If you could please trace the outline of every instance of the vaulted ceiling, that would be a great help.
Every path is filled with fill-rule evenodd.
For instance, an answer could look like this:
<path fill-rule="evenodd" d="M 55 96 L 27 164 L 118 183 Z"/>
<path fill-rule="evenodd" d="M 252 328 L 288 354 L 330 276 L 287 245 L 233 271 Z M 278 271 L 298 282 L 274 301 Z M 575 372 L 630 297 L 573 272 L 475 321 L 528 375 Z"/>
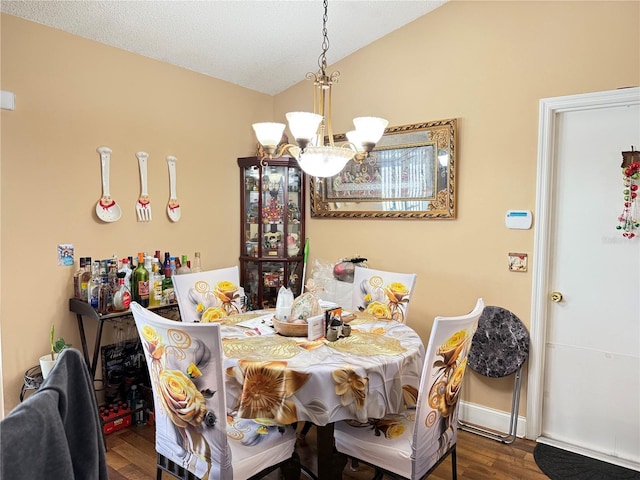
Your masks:
<path fill-rule="evenodd" d="M 277 94 L 304 79 L 306 73 L 318 70 L 317 61 L 321 51 L 323 6 L 322 0 L 200 1 L 136 1 L 50 0 L 44 1 L 22 0 L 3 0 L 0 4 L 1 11 L 96 41 L 182 67 L 267 94 Z M 327 27 L 330 44 L 326 62 L 330 65 L 440 6 L 447 0 L 404 0 L 384 1 L 330 0 L 328 4 L 328 20 Z"/>

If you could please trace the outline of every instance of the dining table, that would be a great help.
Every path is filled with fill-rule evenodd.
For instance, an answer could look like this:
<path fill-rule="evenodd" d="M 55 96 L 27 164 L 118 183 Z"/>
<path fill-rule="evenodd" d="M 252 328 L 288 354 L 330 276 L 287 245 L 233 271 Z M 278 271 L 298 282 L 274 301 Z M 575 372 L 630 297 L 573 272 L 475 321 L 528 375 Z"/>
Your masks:
<path fill-rule="evenodd" d="M 306 336 L 287 336 L 278 334 L 271 326 L 272 312 L 246 312 L 220 320 L 223 350 L 227 407 L 242 418 L 250 418 L 281 425 L 289 425 L 298 422 L 311 422 L 317 426 L 317 478 L 321 480 L 333 480 L 340 477 L 333 462 L 334 452 L 333 426 L 335 422 L 345 420 L 365 423 L 370 419 L 401 412 L 407 404 L 415 404 L 425 352 L 424 345 L 418 334 L 406 324 L 377 318 L 363 312 L 353 312 L 355 318 L 349 322 L 350 334 L 330 342 L 324 337 L 311 340 Z"/>

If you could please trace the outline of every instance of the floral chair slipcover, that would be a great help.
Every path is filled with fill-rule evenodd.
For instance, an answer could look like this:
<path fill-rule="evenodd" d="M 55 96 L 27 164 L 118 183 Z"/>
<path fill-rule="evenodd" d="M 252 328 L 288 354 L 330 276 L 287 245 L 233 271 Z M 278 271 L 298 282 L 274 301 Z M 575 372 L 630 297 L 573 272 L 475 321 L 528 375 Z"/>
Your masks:
<path fill-rule="evenodd" d="M 299 462 L 294 454 L 295 428 L 278 425 L 269 420 L 238 419 L 226 407 L 220 326 L 216 324 L 185 323 L 167 320 L 132 301 L 131 308 L 144 351 L 152 385 L 156 427 L 156 449 L 158 454 L 158 477 L 167 460 L 191 473 L 200 479 L 233 480 L 245 480 L 263 472 L 267 473 L 288 460 L 293 461 L 293 478 L 299 479 Z"/>
<path fill-rule="evenodd" d="M 449 452 L 452 457 L 453 480 L 456 480 L 456 466 L 455 447 L 457 439 L 459 393 L 473 336 L 484 307 L 483 299 L 478 299 L 474 310 L 467 315 L 456 317 L 436 317 L 429 340 L 415 408 L 408 408 L 403 414 L 387 416 L 381 419 L 371 419 L 366 423 L 346 421 L 336 423 L 334 435 L 337 451 L 374 466 L 378 472 L 375 478 L 382 478 L 381 472 L 390 473 L 411 480 L 421 479 L 440 463 Z"/>
<path fill-rule="evenodd" d="M 239 270 L 237 266 L 213 270 L 172 276 L 173 284 L 181 316 L 182 322 L 198 322 L 207 323 L 219 321 L 223 317 L 244 312 L 246 308 L 244 289 L 239 286 Z"/>
<path fill-rule="evenodd" d="M 398 321 L 402 323 L 406 323 L 410 297 L 414 288 L 417 275 L 382 271 L 356 266 L 354 270 L 354 280 L 352 294 L 353 309 L 368 313 L 378 318 Z"/>

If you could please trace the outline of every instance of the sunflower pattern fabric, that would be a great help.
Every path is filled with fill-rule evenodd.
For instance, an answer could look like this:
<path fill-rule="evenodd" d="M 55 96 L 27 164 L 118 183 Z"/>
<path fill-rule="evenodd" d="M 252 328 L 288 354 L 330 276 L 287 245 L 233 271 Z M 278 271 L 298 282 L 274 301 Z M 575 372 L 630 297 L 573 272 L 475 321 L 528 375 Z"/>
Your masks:
<path fill-rule="evenodd" d="M 150 376 L 154 398 L 156 421 L 156 451 L 200 478 L 227 480 L 250 477 L 270 465 L 274 465 L 291 457 L 295 444 L 295 430 L 278 423 L 272 419 L 259 417 L 239 418 L 236 411 L 226 409 L 225 380 L 222 369 L 222 351 L 219 325 L 176 322 L 165 319 L 133 302 L 131 307 L 144 351 Z"/>
<path fill-rule="evenodd" d="M 236 266 L 227 268 L 188 274 L 176 275 L 172 277 L 175 292 L 181 316 L 183 322 L 210 323 L 224 321 L 226 317 L 246 312 L 246 299 L 244 290 L 239 284 L 239 270 Z"/>
<path fill-rule="evenodd" d="M 461 385 L 466 368 L 468 355 L 479 318 L 484 308 L 483 301 L 479 299 L 473 311 L 461 317 L 437 317 L 434 322 L 427 351 L 415 408 L 407 408 L 398 414 L 370 418 L 365 421 L 347 421 L 336 424 L 335 432 L 336 448 L 342 453 L 362 460 L 409 479 L 421 479 L 457 442 L 458 408 Z"/>
<path fill-rule="evenodd" d="M 380 319 L 393 320 L 402 323 L 406 322 L 411 294 L 415 284 L 416 274 L 409 274 L 389 272 L 360 267 L 355 267 L 353 290 L 353 308 L 372 315 Z"/>

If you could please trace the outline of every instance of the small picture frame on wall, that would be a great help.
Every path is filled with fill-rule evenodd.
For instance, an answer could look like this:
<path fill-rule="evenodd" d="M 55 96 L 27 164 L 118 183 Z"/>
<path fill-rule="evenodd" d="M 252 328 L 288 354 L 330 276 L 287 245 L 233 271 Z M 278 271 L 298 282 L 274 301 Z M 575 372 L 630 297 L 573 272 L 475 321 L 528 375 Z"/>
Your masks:
<path fill-rule="evenodd" d="M 508 255 L 508 266 L 510 271 L 515 272 L 526 272 L 528 267 L 528 255 L 525 253 L 516 253 L 510 252 Z"/>

